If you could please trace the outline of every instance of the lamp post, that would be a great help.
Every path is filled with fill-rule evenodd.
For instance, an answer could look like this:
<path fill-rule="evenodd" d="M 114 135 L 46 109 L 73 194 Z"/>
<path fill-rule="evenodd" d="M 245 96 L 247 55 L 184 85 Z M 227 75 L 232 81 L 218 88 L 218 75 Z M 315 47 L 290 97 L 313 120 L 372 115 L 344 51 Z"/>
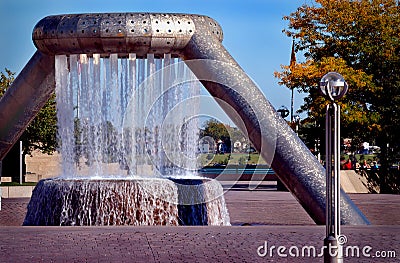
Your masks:
<path fill-rule="evenodd" d="M 282 105 L 277 111 L 283 119 L 284 119 L 289 116 L 289 111 L 286 106 Z M 277 190 L 280 191 L 288 191 L 285 185 L 284 185 L 280 179 L 277 179 Z"/>
<path fill-rule="evenodd" d="M 277 111 L 281 116 L 284 120 L 289 114 L 289 111 L 286 107 L 282 105 Z"/>
<path fill-rule="evenodd" d="M 325 164 L 326 168 L 326 237 L 324 240 L 324 262 L 343 262 L 343 252 L 342 245 L 339 241 L 340 231 L 340 150 L 340 106 L 334 102 L 343 97 L 346 93 L 348 88 L 347 84 L 342 76 L 335 72 L 330 72 L 323 76 L 320 82 L 320 89 L 322 93 L 331 102 L 327 105 L 326 112 L 326 160 Z"/>
<path fill-rule="evenodd" d="M 300 117 L 299 115 L 295 115 L 294 114 L 293 119 L 295 123 L 295 131 L 298 136 L 299 127 L 300 123 Z"/>

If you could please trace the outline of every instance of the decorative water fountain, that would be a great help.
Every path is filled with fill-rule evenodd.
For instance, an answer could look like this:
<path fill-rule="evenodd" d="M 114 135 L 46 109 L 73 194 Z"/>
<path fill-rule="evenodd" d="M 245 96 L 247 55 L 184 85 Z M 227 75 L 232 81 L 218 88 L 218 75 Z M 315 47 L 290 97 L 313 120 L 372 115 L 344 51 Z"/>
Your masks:
<path fill-rule="evenodd" d="M 229 217 L 224 201 L 222 188 L 217 181 L 205 179 L 196 175 L 198 127 L 196 117 L 199 113 L 199 100 L 200 84 L 185 64 L 167 54 L 162 58 L 155 58 L 153 54 L 148 54 L 146 58 L 136 58 L 136 54 L 130 54 L 126 57 L 119 58 L 117 53 L 102 57 L 98 54 L 88 54 L 74 55 L 55 55 L 57 112 L 58 120 L 58 133 L 62 158 L 62 173 L 60 177 L 41 181 L 35 189 L 30 203 L 24 225 L 229 225 Z"/>
<path fill-rule="evenodd" d="M 35 189 L 29 206 L 24 225 L 229 225 L 229 216 L 225 204 L 221 185 L 216 181 L 197 176 L 198 130 L 200 83 L 184 62 L 171 53 L 161 54 L 155 49 L 145 51 L 153 53 L 142 54 L 133 42 L 134 50 L 113 50 L 103 46 L 103 51 L 81 48 L 85 54 L 55 54 L 55 74 L 58 126 L 58 134 L 62 159 L 62 173 L 60 177 L 41 181 Z M 45 19 L 36 26 L 33 37 L 38 47 L 45 47 L 56 52 L 62 41 L 53 37 L 54 43 L 48 41 L 49 34 L 70 35 L 65 41 L 71 42 L 77 39 L 71 46 L 78 45 L 86 36 L 82 36 L 86 30 L 92 38 L 98 31 L 120 33 L 123 28 L 116 28 L 123 22 L 129 32 L 144 35 L 151 29 L 147 25 L 155 15 L 108 14 L 99 16 L 91 15 L 57 16 Z M 191 22 L 182 18 L 182 22 L 172 15 L 167 18 L 163 16 L 152 23 L 167 25 L 173 21 L 186 24 L 181 28 L 192 32 Z M 165 30 L 164 35 L 173 29 L 161 28 L 154 31 Z M 63 53 L 72 47 L 61 47 Z M 54 28 L 47 28 L 51 19 Z M 172 39 L 166 43 L 180 44 Z M 172 52 L 162 47 L 162 52 Z M 174 35 L 180 31 L 174 27 Z M 102 37 L 102 43 L 110 39 Z M 85 43 L 96 44 L 95 40 Z M 156 38 L 146 40 L 152 43 Z M 140 46 L 146 45 L 144 39 Z"/>
<path fill-rule="evenodd" d="M 190 118 L 197 103 L 190 103 L 188 109 L 165 115 L 174 109 L 174 103 L 181 104 L 188 98 L 196 97 L 196 91 L 187 97 L 174 96 L 193 81 L 173 82 L 182 71 L 175 71 L 179 64 L 175 58 L 181 58 L 192 73 L 215 99 L 240 130 L 246 134 L 265 160 L 317 224 L 325 224 L 325 171 L 318 161 L 275 110 L 256 85 L 235 61 L 221 43 L 223 37 L 221 28 L 216 21 L 206 16 L 178 14 L 122 13 L 49 16 L 41 20 L 34 29 L 33 38 L 37 51 L 0 101 L 0 160 L 5 155 L 56 88 L 60 126 L 61 150 L 65 156 L 62 178 L 40 181 L 33 193 L 24 225 L 171 224 L 209 224 L 224 225 L 229 223 L 220 185 L 212 181 L 193 177 L 193 151 L 183 148 L 182 138 L 196 137 L 189 127 L 197 125 Z M 341 202 L 342 224 L 368 224 L 368 220 L 343 191 Z M 200 216 L 185 216 L 189 210 Z M 179 130 L 178 136 L 170 136 L 173 130 Z M 153 74 L 163 68 L 161 75 Z M 142 77 L 154 80 L 145 82 Z M 175 140 L 181 140 L 177 148 Z M 92 178 L 99 175 L 103 180 Z M 147 174 L 146 178 L 136 178 Z M 191 177 L 183 177 L 189 173 Z"/>

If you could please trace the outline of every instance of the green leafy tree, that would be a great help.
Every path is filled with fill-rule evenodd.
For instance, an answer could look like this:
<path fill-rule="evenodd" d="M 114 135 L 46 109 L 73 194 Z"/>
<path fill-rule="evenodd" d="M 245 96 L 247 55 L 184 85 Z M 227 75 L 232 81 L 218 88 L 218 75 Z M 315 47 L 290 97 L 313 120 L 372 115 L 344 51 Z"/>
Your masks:
<path fill-rule="evenodd" d="M 21 137 L 23 142 L 25 154 L 30 154 L 34 150 L 40 150 L 42 153 L 51 154 L 56 150 L 57 144 L 57 127 L 56 108 L 55 97 L 54 93 L 41 110 L 40 110 L 35 118 L 26 129 Z"/>
<path fill-rule="evenodd" d="M 200 132 L 200 137 L 203 137 L 208 136 L 214 139 L 215 143 L 219 140 L 223 141 L 228 148 L 230 148 L 231 144 L 231 140 L 230 135 L 228 129 L 231 129 L 228 125 L 221 123 L 213 119 L 209 119 L 204 125 L 204 127 Z"/>
<path fill-rule="evenodd" d="M 1 72 L 0 73 L 0 98 L 2 97 L 8 88 L 14 80 L 15 78 L 15 73 L 11 72 L 10 70 L 6 68 L 5 71 L 5 73 Z"/>
<path fill-rule="evenodd" d="M 376 142 L 382 149 L 381 161 L 383 166 L 383 171 L 387 171 L 388 157 L 395 157 L 399 151 L 400 137 L 396 135 L 400 129 L 400 22 L 399 1 L 393 0 L 342 0 L 338 1 L 330 0 L 315 0 L 314 4 L 301 6 L 295 12 L 283 18 L 289 21 L 289 26 L 283 32 L 295 40 L 296 50 L 304 53 L 306 61 L 292 66 L 283 66 L 281 72 L 276 72 L 275 76 L 280 79 L 280 84 L 308 93 L 301 110 L 307 112 L 310 118 L 314 118 L 316 123 L 320 122 L 326 102 L 318 93 L 318 83 L 322 76 L 329 71 L 336 71 L 344 76 L 349 85 L 349 91 L 345 98 L 340 102 L 342 107 L 342 132 L 344 136 Z"/>
<path fill-rule="evenodd" d="M 382 89 L 376 86 L 372 79 L 372 77 L 361 70 L 355 70 L 347 65 L 343 58 L 325 57 L 319 61 L 315 61 L 311 59 L 303 63 L 297 64 L 293 67 L 283 66 L 284 71 L 275 73 L 275 76 L 281 79 L 279 83 L 290 88 L 296 88 L 300 91 L 308 94 L 298 112 L 303 112 L 307 113 L 309 119 L 305 122 L 314 122 L 319 124 L 323 123 L 325 116 L 326 106 L 329 102 L 319 92 L 318 84 L 322 76 L 329 71 L 335 71 L 343 75 L 351 88 L 343 99 L 338 102 L 341 106 L 342 112 L 342 121 L 345 132 L 342 133 L 349 137 L 363 137 L 360 139 L 366 139 L 376 134 L 380 131 L 379 122 L 380 115 L 375 110 L 371 109 L 370 101 L 374 93 L 381 92 Z"/>
<path fill-rule="evenodd" d="M 203 128 L 200 132 L 200 137 L 209 136 L 214 139 L 215 143 L 216 143 L 220 140 L 224 142 L 227 147 L 231 152 L 235 150 L 233 148 L 233 144 L 237 141 L 247 144 L 249 148 L 254 147 L 251 143 L 248 137 L 243 134 L 237 127 L 232 127 L 227 124 L 221 123 L 213 119 L 209 119 L 211 120 L 206 121 Z M 241 151 L 246 150 L 242 148 Z"/>

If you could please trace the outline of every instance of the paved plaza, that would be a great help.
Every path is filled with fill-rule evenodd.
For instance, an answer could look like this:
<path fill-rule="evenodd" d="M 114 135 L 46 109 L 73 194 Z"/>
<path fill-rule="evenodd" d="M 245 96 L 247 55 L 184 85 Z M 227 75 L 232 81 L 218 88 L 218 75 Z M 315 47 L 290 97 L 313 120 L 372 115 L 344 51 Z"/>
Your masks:
<path fill-rule="evenodd" d="M 242 182 L 226 192 L 225 197 L 230 214 L 232 226 L 222 227 L 43 227 L 21 227 L 29 198 L 3 199 L 0 214 L 0 262 L 210 262 L 323 262 L 323 257 L 318 257 L 325 233 L 325 227 L 315 225 L 311 219 L 289 192 L 278 192 L 272 182 L 266 182 L 250 192 L 246 183 Z M 345 247 L 358 248 L 359 257 L 349 252 L 344 262 L 400 262 L 400 195 L 351 194 L 350 196 L 373 224 L 369 226 L 342 226 L 342 233 L 348 238 Z M 315 257 L 309 253 L 302 254 L 302 249 L 310 247 L 316 248 Z M 392 251 L 397 252 L 397 258 L 377 258 L 376 255 L 391 255 Z M 279 254 L 276 248 L 280 246 L 286 249 Z"/>

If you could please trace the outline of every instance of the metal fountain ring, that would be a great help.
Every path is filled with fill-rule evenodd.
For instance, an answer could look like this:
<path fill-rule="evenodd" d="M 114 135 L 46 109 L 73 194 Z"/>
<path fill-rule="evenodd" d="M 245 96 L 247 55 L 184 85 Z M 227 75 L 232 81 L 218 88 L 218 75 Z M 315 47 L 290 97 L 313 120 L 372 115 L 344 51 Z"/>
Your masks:
<path fill-rule="evenodd" d="M 209 37 L 216 38 L 222 43 L 223 35 L 221 26 L 213 19 L 207 16 L 200 15 L 149 13 L 96 13 L 94 14 L 72 14 L 48 16 L 39 21 L 34 28 L 32 37 L 34 43 L 38 50 L 48 55 L 75 54 L 83 53 L 90 54 L 96 53 L 105 55 L 112 53 L 124 54 L 135 53 L 139 56 L 144 56 L 148 53 L 154 53 L 156 56 L 168 53 L 175 55 L 180 55 L 195 33 L 196 28 L 200 27 L 202 34 L 208 33 Z"/>

